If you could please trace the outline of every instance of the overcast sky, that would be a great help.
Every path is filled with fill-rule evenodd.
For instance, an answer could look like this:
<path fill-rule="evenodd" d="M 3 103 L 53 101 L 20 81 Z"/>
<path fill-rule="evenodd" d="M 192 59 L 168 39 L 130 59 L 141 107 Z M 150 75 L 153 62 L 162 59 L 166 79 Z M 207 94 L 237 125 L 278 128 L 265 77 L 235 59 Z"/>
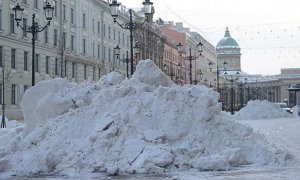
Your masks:
<path fill-rule="evenodd" d="M 200 33 L 205 38 L 215 46 L 224 35 L 225 28 L 228 26 L 232 37 L 236 39 L 240 46 L 242 51 L 242 70 L 252 74 L 280 74 L 280 68 L 300 68 L 300 1 L 298 0 L 206 0 L 150 0 L 154 2 L 155 10 L 155 18 L 161 17 L 165 21 L 183 22 L 185 26 Z M 128 8 L 142 7 L 142 0 L 118 0 Z"/>

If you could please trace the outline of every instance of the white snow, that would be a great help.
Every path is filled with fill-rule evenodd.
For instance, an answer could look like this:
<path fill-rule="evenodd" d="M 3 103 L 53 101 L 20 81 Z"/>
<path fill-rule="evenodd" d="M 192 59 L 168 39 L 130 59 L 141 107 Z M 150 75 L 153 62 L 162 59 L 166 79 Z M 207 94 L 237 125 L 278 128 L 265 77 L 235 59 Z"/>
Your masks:
<path fill-rule="evenodd" d="M 241 120 L 254 119 L 271 119 L 283 117 L 292 117 L 292 115 L 279 107 L 268 101 L 264 100 L 263 101 L 257 100 L 253 100 L 255 101 L 248 101 L 247 106 L 246 106 L 239 111 L 234 115 L 237 119 Z"/>
<path fill-rule="evenodd" d="M 257 165 L 277 164 L 284 165 L 292 159 L 292 155 L 284 148 L 268 143 L 262 135 L 253 132 L 252 128 L 236 122 L 229 116 L 221 112 L 221 106 L 218 102 L 219 94 L 204 86 L 195 86 L 191 85 L 181 86 L 176 85 L 161 72 L 151 60 L 140 61 L 132 78 L 124 80 L 120 74 L 113 72 L 103 77 L 96 83 L 87 82 L 80 84 L 69 83 L 61 78 L 42 82 L 26 91 L 21 103 L 26 123 L 26 129 L 11 136 L 14 138 L 0 155 L 0 171 L 16 174 L 57 173 L 72 176 L 96 172 L 106 172 L 112 175 L 120 173 L 162 173 L 168 171 L 173 171 L 193 169 L 202 170 L 227 170 L 237 166 L 250 164 Z"/>

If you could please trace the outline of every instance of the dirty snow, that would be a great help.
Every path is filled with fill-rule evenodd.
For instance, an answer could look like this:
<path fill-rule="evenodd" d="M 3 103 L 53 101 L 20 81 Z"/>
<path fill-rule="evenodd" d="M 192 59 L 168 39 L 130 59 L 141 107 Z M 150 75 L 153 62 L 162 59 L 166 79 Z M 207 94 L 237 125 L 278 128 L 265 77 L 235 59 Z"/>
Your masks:
<path fill-rule="evenodd" d="M 131 79 L 124 79 L 120 74 L 113 72 L 103 77 L 95 84 L 88 82 L 80 84 L 70 83 L 61 79 L 50 80 L 41 82 L 26 92 L 21 103 L 26 123 L 25 131 L 18 131 L 10 137 L 14 140 L 9 142 L 0 155 L 0 171 L 17 175 L 26 174 L 52 173 L 73 176 L 97 172 L 106 172 L 112 175 L 120 173 L 160 173 L 192 169 L 201 170 L 226 170 L 243 165 L 286 165 L 293 157 L 288 151 L 281 147 L 268 143 L 263 136 L 258 133 L 254 133 L 252 127 L 234 122 L 231 117 L 221 112 L 221 106 L 218 102 L 219 94 L 204 86 L 195 86 L 191 85 L 181 86 L 176 85 L 161 72 L 152 61 L 146 60 L 139 63 L 136 71 Z"/>

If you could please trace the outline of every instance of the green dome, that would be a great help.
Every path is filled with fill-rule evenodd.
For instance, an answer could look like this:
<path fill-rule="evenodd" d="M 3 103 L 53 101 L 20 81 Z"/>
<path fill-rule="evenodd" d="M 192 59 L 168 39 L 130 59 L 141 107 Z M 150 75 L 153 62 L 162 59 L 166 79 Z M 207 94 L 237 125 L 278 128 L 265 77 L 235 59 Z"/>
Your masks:
<path fill-rule="evenodd" d="M 232 38 L 229 32 L 228 28 L 226 28 L 226 31 L 224 36 L 218 43 L 216 47 L 216 49 L 232 48 L 238 48 L 239 50 L 239 46 L 235 39 Z"/>

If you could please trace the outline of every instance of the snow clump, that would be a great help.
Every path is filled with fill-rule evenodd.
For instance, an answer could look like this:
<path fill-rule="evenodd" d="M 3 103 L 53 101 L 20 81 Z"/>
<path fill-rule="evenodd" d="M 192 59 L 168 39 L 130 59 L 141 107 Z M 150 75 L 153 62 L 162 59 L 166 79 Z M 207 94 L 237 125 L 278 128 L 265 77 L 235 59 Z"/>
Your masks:
<path fill-rule="evenodd" d="M 250 164 L 262 165 L 273 164 L 285 164 L 292 158 L 287 151 L 270 144 L 260 135 L 253 132 L 252 128 L 233 121 L 230 117 L 221 113 L 221 106 L 218 102 L 219 94 L 204 86 L 197 86 L 191 85 L 181 86 L 174 84 L 151 60 L 144 60 L 139 63 L 136 71 L 131 79 L 124 80 L 120 74 L 113 72 L 103 77 L 95 84 L 87 82 L 81 84 L 69 83 L 65 80 L 59 79 L 44 81 L 26 91 L 21 104 L 23 109 L 27 126 L 25 130 L 17 134 L 0 157 L 0 171 L 17 174 L 53 173 L 74 176 L 85 173 L 106 172 L 112 175 L 120 173 L 163 173 L 167 171 L 175 171 L 193 168 L 200 170 L 227 170 L 233 167 Z"/>
<path fill-rule="evenodd" d="M 250 101 L 248 102 L 246 107 L 242 108 L 239 112 L 238 111 L 235 115 L 236 118 L 241 120 L 258 119 L 271 119 L 285 117 L 292 117 L 292 115 L 274 104 L 268 101 L 264 100 L 263 101 L 257 100 L 253 100 L 255 101 Z"/>

